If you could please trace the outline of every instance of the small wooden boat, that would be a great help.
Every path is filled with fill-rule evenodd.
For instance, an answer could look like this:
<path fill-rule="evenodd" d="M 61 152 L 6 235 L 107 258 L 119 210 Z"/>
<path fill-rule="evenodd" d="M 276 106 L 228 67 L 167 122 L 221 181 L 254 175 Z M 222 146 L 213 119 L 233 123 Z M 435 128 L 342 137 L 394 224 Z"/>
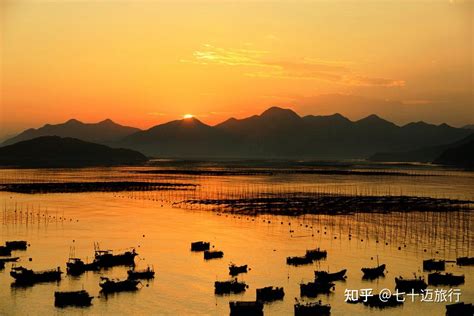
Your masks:
<path fill-rule="evenodd" d="M 456 260 L 456 264 L 460 266 L 463 266 L 474 265 L 474 257 L 458 257 Z"/>
<path fill-rule="evenodd" d="M 87 291 L 83 290 L 79 291 L 69 291 L 63 292 L 55 291 L 55 306 L 59 307 L 72 306 L 80 306 L 84 307 L 86 306 L 90 306 L 93 298 Z"/>
<path fill-rule="evenodd" d="M 296 266 L 303 265 L 312 264 L 314 260 L 306 256 L 302 256 L 300 257 L 296 256 L 294 257 L 287 257 L 287 264 L 290 265 Z"/>
<path fill-rule="evenodd" d="M 278 287 L 268 286 L 270 287 L 259 288 L 261 289 L 256 289 L 256 297 L 257 301 L 268 302 L 274 301 L 277 300 L 282 300 L 284 297 L 284 290 L 282 287 Z"/>
<path fill-rule="evenodd" d="M 334 288 L 335 284 L 331 282 L 323 282 L 316 280 L 317 281 L 306 283 L 304 283 L 300 284 L 300 295 L 302 296 L 311 297 L 315 297 L 320 294 L 329 294 Z"/>
<path fill-rule="evenodd" d="M 345 275 L 347 271 L 348 270 L 344 269 L 340 271 L 339 272 L 331 273 L 324 271 L 315 271 L 315 278 L 319 280 L 323 280 L 327 282 L 337 281 L 346 279 L 346 275 Z"/>
<path fill-rule="evenodd" d="M 230 264 L 229 267 L 229 275 L 234 276 L 236 276 L 241 273 L 247 273 L 248 266 L 246 265 L 238 266 L 234 264 Z"/>
<path fill-rule="evenodd" d="M 374 279 L 379 277 L 384 276 L 384 274 L 386 266 L 387 265 L 383 264 L 373 268 L 362 268 L 361 270 L 363 273 L 363 278 L 366 279 Z"/>
<path fill-rule="evenodd" d="M 13 267 L 10 274 L 15 280 L 16 284 L 33 284 L 37 283 L 44 282 L 60 281 L 62 272 L 59 267 L 56 269 L 41 271 L 35 271 L 21 267 Z"/>
<path fill-rule="evenodd" d="M 217 281 L 214 283 L 215 289 L 215 294 L 221 294 L 240 293 L 245 291 L 248 286 L 247 286 L 245 282 L 238 282 L 237 279 L 233 279 L 235 280 L 227 281 Z"/>
<path fill-rule="evenodd" d="M 106 277 L 101 277 L 101 281 L 99 285 L 104 293 L 110 293 L 128 291 L 134 291 L 138 290 L 138 284 L 141 283 L 137 280 L 130 279 L 120 280 L 112 280 Z"/>
<path fill-rule="evenodd" d="M 445 269 L 445 261 L 443 260 L 427 259 L 429 260 L 423 260 L 423 270 L 426 271 L 444 271 Z"/>
<path fill-rule="evenodd" d="M 474 315 L 474 307 L 472 303 L 468 303 L 461 302 L 453 304 L 447 305 L 446 306 L 446 316 L 470 316 Z"/>
<path fill-rule="evenodd" d="M 28 241 L 6 241 L 5 246 L 11 250 L 26 250 L 28 245 L 27 242 Z"/>
<path fill-rule="evenodd" d="M 447 285 L 454 286 L 458 285 L 463 284 L 465 280 L 465 276 L 463 275 L 453 275 L 452 273 L 448 273 L 442 274 L 438 272 L 434 273 L 430 273 L 428 276 L 428 284 L 431 285 Z"/>
<path fill-rule="evenodd" d="M 11 249 L 6 246 L 0 246 L 0 256 L 11 256 Z"/>
<path fill-rule="evenodd" d="M 204 253 L 204 259 L 207 260 L 215 259 L 219 258 L 223 258 L 224 253 L 221 251 L 212 251 L 206 250 Z"/>
<path fill-rule="evenodd" d="M 95 271 L 99 270 L 99 266 L 98 265 L 95 261 L 91 263 L 85 263 L 79 258 L 69 258 L 68 262 L 66 264 L 67 270 L 67 274 L 71 275 L 76 276 L 80 275 L 87 271 Z"/>
<path fill-rule="evenodd" d="M 0 258 L 0 262 L 6 263 L 7 262 L 17 262 L 19 259 L 19 257 L 7 257 L 3 258 Z"/>
<path fill-rule="evenodd" d="M 322 250 L 319 248 L 315 248 L 317 249 L 306 250 L 306 257 L 313 260 L 313 261 L 318 260 L 325 259 L 327 256 L 327 252 L 326 250 Z"/>
<path fill-rule="evenodd" d="M 230 316 L 262 316 L 264 315 L 263 310 L 263 305 L 261 302 L 257 301 L 231 301 L 230 303 L 229 301 L 230 312 Z"/>
<path fill-rule="evenodd" d="M 323 305 L 320 300 L 319 302 L 309 303 L 304 304 L 302 303 L 296 303 L 294 306 L 294 315 L 297 316 L 312 316 L 316 315 L 323 316 L 328 316 L 330 315 L 331 307 L 330 305 Z"/>
<path fill-rule="evenodd" d="M 148 268 L 142 270 L 138 270 L 132 269 L 127 271 L 128 277 L 130 279 L 136 279 L 134 280 L 141 279 L 145 279 L 145 280 L 149 279 L 153 279 L 155 275 L 155 272 L 153 268 L 149 267 L 146 267 Z"/>
<path fill-rule="evenodd" d="M 205 251 L 210 249 L 210 244 L 211 243 L 202 241 L 198 241 L 196 242 L 192 242 L 191 245 L 191 251 Z"/>
<path fill-rule="evenodd" d="M 123 265 L 130 266 L 134 266 L 134 258 L 138 255 L 133 247 L 130 251 L 126 251 L 122 253 L 118 254 L 113 254 L 112 250 L 95 250 L 95 256 L 94 263 L 99 267 L 110 267 Z"/>
<path fill-rule="evenodd" d="M 397 289 L 402 292 L 421 292 L 421 291 L 426 289 L 427 285 L 423 278 L 421 277 L 416 278 L 412 279 L 404 279 L 400 277 L 401 278 L 395 278 L 396 288 Z"/>

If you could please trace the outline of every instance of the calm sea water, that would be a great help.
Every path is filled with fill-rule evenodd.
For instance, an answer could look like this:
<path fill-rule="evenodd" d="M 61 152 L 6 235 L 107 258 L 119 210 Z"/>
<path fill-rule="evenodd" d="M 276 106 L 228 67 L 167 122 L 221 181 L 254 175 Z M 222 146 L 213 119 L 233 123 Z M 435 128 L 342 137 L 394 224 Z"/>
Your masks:
<path fill-rule="evenodd" d="M 428 275 L 421 270 L 422 259 L 433 258 L 454 259 L 458 256 L 472 255 L 474 218 L 472 212 L 429 213 L 423 212 L 380 214 L 361 214 L 340 216 L 310 215 L 297 217 L 265 216 L 254 217 L 219 214 L 212 212 L 173 208 L 170 203 L 186 197 L 187 193 L 172 192 L 164 193 L 142 192 L 110 193 L 50 194 L 27 195 L 2 192 L 0 198 L 2 212 L 0 231 L 0 241 L 20 239 L 28 240 L 31 245 L 26 252 L 14 252 L 22 259 L 18 264 L 35 269 L 64 268 L 72 245 L 75 249 L 75 256 L 92 259 L 94 242 L 99 242 L 102 249 L 122 250 L 135 246 L 139 255 L 138 268 L 154 265 L 156 277 L 136 292 L 99 297 L 100 276 L 126 277 L 127 267 L 117 267 L 99 272 L 89 272 L 79 277 L 64 276 L 62 282 L 40 284 L 25 288 L 11 287 L 10 262 L 0 274 L 0 315 L 24 315 L 49 314 L 225 315 L 229 313 L 228 302 L 232 300 L 255 300 L 255 288 L 273 285 L 285 287 L 285 299 L 265 306 L 265 315 L 292 315 L 295 298 L 299 298 L 299 283 L 313 280 L 315 269 L 336 271 L 347 267 L 347 282 L 336 282 L 335 293 L 308 300 L 332 304 L 332 315 L 444 315 L 446 303 L 407 302 L 401 307 L 380 310 L 344 303 L 344 290 L 370 288 L 376 293 L 383 288 L 395 289 L 394 276 Z M 140 179 L 199 183 L 201 195 L 225 191 L 222 187 L 265 188 L 272 191 L 306 188 L 353 192 L 354 188 L 373 193 L 401 190 L 405 194 L 411 194 L 474 199 L 473 173 L 428 171 L 424 177 L 384 177 L 317 175 L 284 175 L 272 176 L 209 177 L 138 175 L 128 168 L 75 170 L 4 170 L 0 172 L 2 182 L 69 181 Z M 230 262 L 249 265 L 251 271 L 238 277 L 250 286 L 243 295 L 214 296 L 214 280 L 228 280 L 228 266 Z M 95 298 L 90 308 L 54 308 L 54 291 L 87 289 Z M 306 249 L 320 247 L 328 251 L 328 258 L 311 266 L 291 267 L 286 265 L 286 256 L 303 255 Z M 466 275 L 466 284 L 459 286 L 462 301 L 474 302 L 474 267 L 459 267 L 449 262 L 446 271 Z M 190 243 L 197 240 L 207 240 L 224 252 L 224 259 L 204 261 L 201 253 L 190 253 Z M 372 282 L 362 280 L 361 267 L 377 265 L 377 256 L 380 263 L 388 264 L 386 277 Z M 50 219 L 26 217 L 26 210 L 46 215 Z"/>

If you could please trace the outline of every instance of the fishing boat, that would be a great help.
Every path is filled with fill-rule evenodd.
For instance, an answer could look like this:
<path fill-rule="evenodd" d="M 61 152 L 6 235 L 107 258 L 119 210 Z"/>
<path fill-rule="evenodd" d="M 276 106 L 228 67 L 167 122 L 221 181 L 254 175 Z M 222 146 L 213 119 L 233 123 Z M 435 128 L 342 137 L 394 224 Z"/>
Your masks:
<path fill-rule="evenodd" d="M 80 307 L 90 306 L 93 298 L 88 292 L 84 290 L 78 291 L 68 291 L 64 292 L 56 291 L 54 297 L 55 295 L 55 306 L 59 307 L 72 306 L 82 306 Z"/>
<path fill-rule="evenodd" d="M 192 242 L 191 245 L 191 251 L 195 251 L 196 252 L 201 251 L 205 251 L 210 249 L 210 244 L 211 243 L 202 241 L 198 241 L 196 242 Z"/>
<path fill-rule="evenodd" d="M 456 260 L 456 264 L 460 266 L 463 266 L 474 265 L 474 257 L 458 257 Z"/>
<path fill-rule="evenodd" d="M 227 281 L 217 281 L 214 283 L 215 289 L 215 294 L 221 294 L 240 293 L 245 291 L 248 286 L 247 286 L 245 282 L 238 282 L 237 279 L 233 279 L 235 280 Z"/>
<path fill-rule="evenodd" d="M 263 311 L 263 307 L 264 307 L 262 303 L 258 301 L 231 301 L 230 303 L 229 301 L 230 312 L 230 316 L 262 316 L 264 315 Z"/>
<path fill-rule="evenodd" d="M 317 281 L 306 283 L 301 283 L 300 286 L 300 295 L 302 296 L 311 297 L 315 297 L 319 294 L 329 294 L 334 288 L 335 284 L 331 282 L 324 282 L 316 280 Z"/>
<path fill-rule="evenodd" d="M 104 293 L 110 293 L 128 291 L 133 291 L 138 290 L 138 284 L 141 283 L 137 280 L 130 279 L 120 280 L 113 280 L 106 277 L 101 277 L 101 281 L 99 285 Z"/>
<path fill-rule="evenodd" d="M 444 271 L 445 269 L 445 261 L 443 260 L 430 259 L 426 260 L 423 260 L 423 270 L 426 271 Z"/>
<path fill-rule="evenodd" d="M 110 267 L 123 265 L 130 266 L 134 266 L 134 258 L 138 255 L 134 248 L 128 251 L 118 254 L 113 254 L 112 250 L 101 250 L 97 248 L 95 251 L 95 256 L 94 263 L 99 267 Z"/>
<path fill-rule="evenodd" d="M 315 248 L 317 249 L 306 250 L 306 257 L 313 260 L 313 261 L 318 260 L 325 259 L 327 256 L 327 252 L 326 250 L 322 250 L 319 248 Z"/>
<path fill-rule="evenodd" d="M 366 279 L 374 279 L 379 277 L 384 276 L 386 265 L 384 264 L 381 265 L 376 266 L 378 267 L 370 268 L 362 268 L 361 270 L 363 273 L 363 278 Z"/>
<path fill-rule="evenodd" d="M 19 260 L 19 257 L 7 257 L 3 258 L 0 258 L 0 262 L 6 263 L 7 262 L 15 262 Z"/>
<path fill-rule="evenodd" d="M 11 256 L 11 249 L 6 246 L 0 246 L 0 256 Z"/>
<path fill-rule="evenodd" d="M 256 297 L 257 301 L 268 302 L 274 301 L 277 300 L 282 300 L 284 297 L 284 289 L 281 287 L 276 287 L 270 286 L 268 287 L 267 287 L 256 289 Z"/>
<path fill-rule="evenodd" d="M 335 281 L 344 280 L 346 279 L 346 275 L 347 269 L 344 269 L 338 272 L 332 273 L 331 273 L 324 271 L 315 271 L 315 278 L 319 280 L 323 280 L 329 282 Z"/>
<path fill-rule="evenodd" d="M 402 292 L 421 292 L 421 291 L 426 289 L 427 285 L 423 278 L 421 277 L 410 279 L 404 279 L 401 277 L 397 278 L 395 278 L 396 288 L 397 289 Z"/>
<path fill-rule="evenodd" d="M 204 259 L 207 260 L 221 258 L 223 258 L 224 253 L 221 251 L 212 251 L 206 250 L 204 253 Z"/>
<path fill-rule="evenodd" d="M 98 265 L 95 261 L 91 263 L 86 263 L 79 258 L 69 258 L 67 263 L 66 264 L 67 270 L 67 274 L 71 275 L 76 276 L 80 275 L 87 271 L 95 271 L 99 270 L 99 266 Z"/>
<path fill-rule="evenodd" d="M 153 268 L 148 266 L 146 269 L 140 270 L 132 269 L 127 271 L 128 277 L 130 279 L 135 279 L 135 280 L 139 279 L 143 279 L 147 280 L 149 279 L 153 279 L 155 275 L 155 272 Z"/>
<path fill-rule="evenodd" d="M 474 304 L 470 303 L 459 302 L 454 304 L 446 305 L 446 316 L 470 316 L 474 315 Z"/>
<path fill-rule="evenodd" d="M 436 272 L 434 273 L 430 273 L 428 276 L 428 284 L 431 285 L 447 285 L 454 286 L 458 285 L 463 284 L 465 280 L 465 276 L 463 275 L 453 275 L 452 273 L 448 273 L 442 274 L 440 272 Z"/>
<path fill-rule="evenodd" d="M 5 243 L 6 247 L 12 250 L 26 250 L 28 245 L 27 242 L 28 241 L 6 241 Z"/>
<path fill-rule="evenodd" d="M 10 274 L 15 280 L 16 284 L 33 284 L 37 283 L 44 282 L 60 281 L 62 272 L 59 267 L 56 269 L 40 271 L 35 271 L 21 267 L 13 267 Z"/>
<path fill-rule="evenodd" d="M 296 256 L 292 257 L 287 257 L 287 259 L 286 261 L 288 265 L 292 265 L 295 266 L 311 264 L 313 263 L 313 259 L 310 258 L 306 256 Z"/>
<path fill-rule="evenodd" d="M 234 264 L 231 263 L 229 266 L 229 275 L 234 276 L 236 276 L 241 273 L 247 273 L 248 267 L 247 265 L 238 266 Z"/>
<path fill-rule="evenodd" d="M 297 302 L 294 306 L 294 315 L 297 316 L 312 316 L 316 315 L 323 316 L 328 316 L 330 315 L 331 307 L 330 305 L 323 305 L 320 300 L 319 302 L 309 303 L 301 303 Z"/>

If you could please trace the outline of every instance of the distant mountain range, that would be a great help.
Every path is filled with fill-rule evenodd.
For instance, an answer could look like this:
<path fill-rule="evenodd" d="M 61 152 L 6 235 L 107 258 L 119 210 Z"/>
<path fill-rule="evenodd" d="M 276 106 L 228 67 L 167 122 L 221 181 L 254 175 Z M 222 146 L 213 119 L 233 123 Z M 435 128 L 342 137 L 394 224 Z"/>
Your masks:
<path fill-rule="evenodd" d="M 84 135 L 101 139 L 94 141 L 114 146 L 129 148 L 140 151 L 149 156 L 185 158 L 212 158 L 319 159 L 364 159 L 380 152 L 404 152 L 417 150 L 423 147 L 441 146 L 459 141 L 472 133 L 471 129 L 455 128 L 445 124 L 437 125 L 420 122 L 399 126 L 375 115 L 371 115 L 358 121 L 352 121 L 339 114 L 324 116 L 300 116 L 292 110 L 272 107 L 261 114 L 242 119 L 231 118 L 215 126 L 209 126 L 195 118 L 178 120 L 155 126 L 143 131 L 121 126 L 114 132 L 108 131 L 107 138 L 98 131 L 86 133 L 92 124 L 81 124 Z M 65 134 L 66 127 L 72 125 L 70 121 L 61 125 Z M 5 142 L 11 143 L 27 132 L 25 132 Z M 75 135 L 76 138 L 85 139 L 86 136 Z M 102 122 L 94 125 L 107 125 Z M 41 130 L 46 133 L 45 126 Z"/>
<path fill-rule="evenodd" d="M 117 149 L 72 138 L 63 138 L 56 136 L 45 136 L 23 141 L 10 145 L 0 147 L 0 166 L 28 167 L 76 167 L 99 166 L 128 165 L 145 163 L 148 159 L 140 153 L 129 149 Z"/>
<path fill-rule="evenodd" d="M 418 148 L 414 150 L 409 151 L 393 152 L 386 152 L 376 153 L 367 159 L 371 161 L 382 162 L 420 162 L 427 163 L 435 161 L 436 159 L 446 151 L 450 149 L 459 147 L 474 140 L 474 131 L 470 131 L 472 134 L 460 140 L 453 143 L 446 144 L 433 146 L 426 146 Z"/>
<path fill-rule="evenodd" d="M 141 131 L 138 128 L 123 126 L 116 123 L 109 119 L 96 123 L 84 123 L 75 119 L 71 119 L 62 124 L 57 124 L 53 125 L 47 124 L 40 128 L 36 129 L 32 128 L 24 131 L 18 135 L 4 141 L 2 145 L 10 145 L 22 141 L 44 136 L 55 136 L 76 138 L 81 140 L 105 144 L 119 140 L 129 135 Z"/>
<path fill-rule="evenodd" d="M 474 137 L 470 137 L 472 138 L 467 142 L 465 142 L 457 146 L 449 148 L 442 153 L 433 161 L 435 164 L 439 164 L 472 169 L 474 168 Z"/>

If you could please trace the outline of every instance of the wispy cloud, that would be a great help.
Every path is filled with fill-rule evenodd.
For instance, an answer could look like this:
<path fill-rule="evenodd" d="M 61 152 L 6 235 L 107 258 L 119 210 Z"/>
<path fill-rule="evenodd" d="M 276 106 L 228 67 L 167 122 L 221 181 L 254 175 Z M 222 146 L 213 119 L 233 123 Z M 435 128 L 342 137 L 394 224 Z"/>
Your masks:
<path fill-rule="evenodd" d="M 341 61 L 328 61 L 309 58 L 304 58 L 292 60 L 273 60 L 266 58 L 269 52 L 265 51 L 246 49 L 228 49 L 216 47 L 207 43 L 203 48 L 194 52 L 191 60 L 182 59 L 183 62 L 205 65 L 245 66 L 244 74 L 250 77 L 267 78 L 294 79 L 320 80 L 347 85 L 360 86 L 373 86 L 398 87 L 406 85 L 404 80 L 363 76 L 354 72 L 351 67 L 353 63 Z"/>

